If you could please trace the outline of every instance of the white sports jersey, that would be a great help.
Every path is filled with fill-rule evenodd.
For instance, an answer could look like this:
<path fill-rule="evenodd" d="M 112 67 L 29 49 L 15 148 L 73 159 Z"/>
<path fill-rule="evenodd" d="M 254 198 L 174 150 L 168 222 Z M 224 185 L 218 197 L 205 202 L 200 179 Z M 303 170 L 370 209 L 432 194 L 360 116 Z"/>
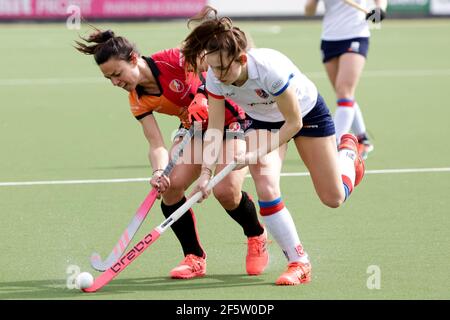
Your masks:
<path fill-rule="evenodd" d="M 271 49 L 264 49 L 258 48 L 247 51 L 248 80 L 240 87 L 224 84 L 216 78 L 211 68 L 208 69 L 206 84 L 206 89 L 213 97 L 220 98 L 224 97 L 229 98 L 241 106 L 249 116 L 257 120 L 268 122 L 279 122 L 285 120 L 283 116 L 279 110 L 274 98 L 284 92 L 288 86 L 295 86 L 301 112 L 303 118 L 315 105 L 317 100 L 318 92 L 316 86 L 304 75 L 299 70 L 286 56 L 279 52 Z"/>
<path fill-rule="evenodd" d="M 365 19 L 365 14 L 362 12 L 340 0 L 324 0 L 325 12 L 323 20 L 322 39 L 332 41 L 349 39 L 359 37 L 370 37 L 370 33 L 367 21 Z M 357 3 L 366 8 L 366 0 L 353 0 Z"/>

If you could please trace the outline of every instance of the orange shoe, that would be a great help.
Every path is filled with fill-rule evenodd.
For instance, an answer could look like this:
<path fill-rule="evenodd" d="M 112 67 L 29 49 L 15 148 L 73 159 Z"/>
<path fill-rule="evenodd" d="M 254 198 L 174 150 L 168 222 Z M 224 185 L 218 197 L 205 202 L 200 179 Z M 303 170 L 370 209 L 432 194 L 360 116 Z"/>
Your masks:
<path fill-rule="evenodd" d="M 246 270 L 248 275 L 258 275 L 262 273 L 267 265 L 269 261 L 269 255 L 267 249 L 267 232 L 264 227 L 264 232 L 258 236 L 248 238 L 246 262 Z"/>
<path fill-rule="evenodd" d="M 282 274 L 276 281 L 276 285 L 296 285 L 303 284 L 307 283 L 311 281 L 311 263 L 291 262 L 293 263 L 289 263 L 287 271 Z"/>
<path fill-rule="evenodd" d="M 347 134 L 342 135 L 340 145 L 339 143 L 338 149 L 339 151 L 345 149 L 350 150 L 355 152 L 356 157 L 354 161 L 355 167 L 355 181 L 354 185 L 356 186 L 360 183 L 363 178 L 365 170 L 365 166 L 364 161 L 360 155 L 358 151 L 358 141 L 356 137 L 352 134 L 347 133 Z"/>
<path fill-rule="evenodd" d="M 170 274 L 171 278 L 178 279 L 188 279 L 196 277 L 203 277 L 206 273 L 206 259 L 192 254 L 188 254 L 182 261 L 178 266 L 171 270 Z"/>

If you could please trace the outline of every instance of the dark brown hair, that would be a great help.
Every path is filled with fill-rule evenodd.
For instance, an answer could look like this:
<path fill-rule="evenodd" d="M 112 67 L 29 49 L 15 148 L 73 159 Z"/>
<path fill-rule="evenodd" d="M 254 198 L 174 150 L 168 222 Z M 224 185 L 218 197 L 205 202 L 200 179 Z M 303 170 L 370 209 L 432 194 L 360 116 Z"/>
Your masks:
<path fill-rule="evenodd" d="M 137 48 L 125 38 L 120 36 L 115 36 L 114 32 L 111 30 L 102 31 L 94 27 L 95 31 L 87 38 L 79 37 L 87 43 L 95 43 L 92 45 L 88 45 L 82 42 L 75 41 L 76 44 L 75 49 L 87 55 L 94 55 L 94 58 L 97 64 L 100 65 L 106 62 L 111 58 L 115 58 L 119 60 L 131 61 L 131 54 L 134 52 L 139 54 Z"/>
<path fill-rule="evenodd" d="M 248 42 L 245 33 L 233 25 L 232 20 L 228 17 L 223 17 L 219 18 L 217 15 L 217 10 L 209 6 L 205 6 L 202 11 L 188 21 L 188 27 L 194 22 L 199 23 L 184 40 L 181 51 L 186 61 L 186 65 L 197 71 L 197 58 L 203 58 L 207 55 L 216 52 L 220 52 L 220 60 L 223 54 L 231 59 L 230 63 L 225 68 L 225 74 L 230 67 L 232 62 L 237 60 L 239 56 L 242 52 L 247 50 Z"/>

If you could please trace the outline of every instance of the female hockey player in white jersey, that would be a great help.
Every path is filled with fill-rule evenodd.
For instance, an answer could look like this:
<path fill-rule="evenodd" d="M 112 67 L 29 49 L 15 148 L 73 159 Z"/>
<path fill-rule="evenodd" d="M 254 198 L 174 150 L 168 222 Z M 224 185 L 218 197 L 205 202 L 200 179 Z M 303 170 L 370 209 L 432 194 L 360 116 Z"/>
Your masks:
<path fill-rule="evenodd" d="M 370 10 L 367 14 L 348 4 L 343 0 L 323 0 L 325 7 L 321 40 L 322 59 L 330 81 L 335 91 L 337 102 L 337 106 L 334 117 L 337 142 L 343 134 L 352 130 L 359 140 L 359 152 L 365 160 L 369 152 L 373 151 L 373 145 L 368 138 L 364 121 L 361 110 L 355 98 L 355 91 L 365 64 L 368 51 L 370 34 L 368 21 L 379 22 L 385 18 L 385 12 L 388 0 L 375 0 L 375 9 Z M 305 7 L 305 15 L 310 16 L 315 14 L 319 0 L 307 0 Z M 366 7 L 366 0 L 353 0 L 362 7 Z"/>
<path fill-rule="evenodd" d="M 334 134 L 335 130 L 328 108 L 312 82 L 300 72 L 296 66 L 285 56 L 279 52 L 269 49 L 249 49 L 245 34 L 226 17 L 218 18 L 216 10 L 207 6 L 203 11 L 189 21 L 201 22 L 188 36 L 183 43 L 182 51 L 188 65 L 196 70 L 198 58 L 205 59 L 209 66 L 206 85 L 209 97 L 209 123 L 205 138 L 204 156 L 201 175 L 193 192 L 201 190 L 205 199 L 208 195 L 205 188 L 210 179 L 216 160 L 211 150 L 218 150 L 219 146 L 214 143 L 216 134 L 222 134 L 224 115 L 224 98 L 229 97 L 235 101 L 246 111 L 249 125 L 245 128 L 248 146 L 244 164 L 249 164 L 250 173 L 254 181 L 259 200 L 260 212 L 268 230 L 284 252 L 288 260 L 288 268 L 276 281 L 276 285 L 294 285 L 309 282 L 311 278 L 311 266 L 309 258 L 300 241 L 293 219 L 282 201 L 279 182 L 281 168 L 288 141 L 293 139 L 299 153 L 309 171 L 318 196 L 325 205 L 335 208 L 342 204 L 364 175 L 364 163 L 357 153 L 357 138 L 349 134 L 342 137 L 338 153 Z M 261 138 L 257 146 L 254 142 L 257 136 L 261 137 L 262 130 L 272 142 L 264 147 Z M 278 140 L 271 139 L 274 135 L 278 135 Z"/>

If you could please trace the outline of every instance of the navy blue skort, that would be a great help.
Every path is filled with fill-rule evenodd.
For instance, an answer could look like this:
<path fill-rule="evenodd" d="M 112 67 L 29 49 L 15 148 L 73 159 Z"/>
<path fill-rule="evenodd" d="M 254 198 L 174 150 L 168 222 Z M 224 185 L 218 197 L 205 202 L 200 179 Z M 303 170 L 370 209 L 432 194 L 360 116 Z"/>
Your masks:
<path fill-rule="evenodd" d="M 330 111 L 321 95 L 319 94 L 314 108 L 302 119 L 303 125 L 299 132 L 294 135 L 293 138 L 300 136 L 315 137 L 327 137 L 335 134 L 335 127 Z M 277 130 L 281 128 L 285 121 L 277 122 L 267 122 L 254 119 L 247 115 L 245 131 L 262 129 L 269 130 Z"/>
<path fill-rule="evenodd" d="M 332 41 L 322 40 L 321 45 L 322 58 L 323 64 L 330 60 L 343 54 L 348 53 L 354 53 L 362 55 L 365 57 L 367 57 L 369 46 L 369 38 L 365 37 L 358 38 L 354 38 L 345 40 Z"/>

